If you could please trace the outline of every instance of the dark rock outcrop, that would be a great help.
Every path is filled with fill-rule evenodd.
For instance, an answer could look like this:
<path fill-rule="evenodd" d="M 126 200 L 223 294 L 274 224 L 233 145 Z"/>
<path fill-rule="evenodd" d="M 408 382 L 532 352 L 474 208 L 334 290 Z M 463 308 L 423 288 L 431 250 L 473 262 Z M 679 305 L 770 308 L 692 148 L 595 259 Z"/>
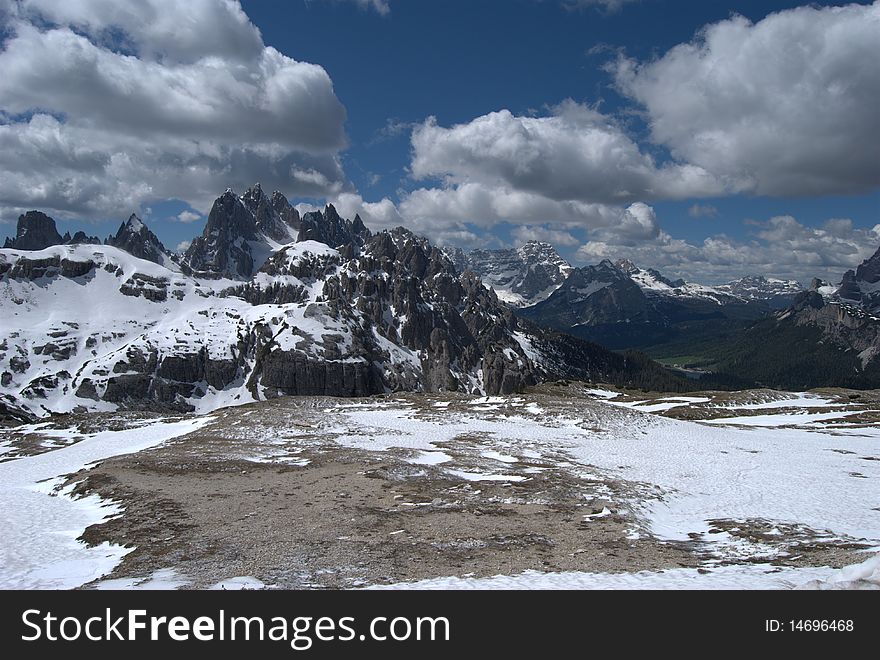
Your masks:
<path fill-rule="evenodd" d="M 3 247 L 24 250 L 41 250 L 55 245 L 59 245 L 65 242 L 64 238 L 58 233 L 54 219 L 39 211 L 29 211 L 18 218 L 16 235 L 15 239 L 7 239 Z"/>
<path fill-rule="evenodd" d="M 300 215 L 283 194 L 277 191 L 268 197 L 264 192 L 258 182 L 242 196 L 242 201 L 254 217 L 257 229 L 262 234 L 282 244 L 291 242 L 296 236 L 300 228 Z"/>
<path fill-rule="evenodd" d="M 75 232 L 72 238 L 67 232 L 64 237 L 64 243 L 73 245 L 76 244 L 101 245 L 101 241 L 98 237 L 87 235 L 84 231 L 80 230 Z"/>
<path fill-rule="evenodd" d="M 298 241 L 314 240 L 335 248 L 348 245 L 362 245 L 365 240 L 369 238 L 370 233 L 364 225 L 360 217 L 356 215 L 353 221 L 342 219 L 332 204 L 328 204 L 323 212 L 319 211 L 310 212 L 303 215 L 298 235 Z"/>
<path fill-rule="evenodd" d="M 108 245 L 123 250 L 136 257 L 162 265 L 168 265 L 171 261 L 171 254 L 164 246 L 158 238 L 143 222 L 137 215 L 132 214 L 126 222 L 122 223 L 115 236 L 109 236 L 104 243 Z"/>
<path fill-rule="evenodd" d="M 273 250 L 273 244 L 292 242 L 300 229 L 299 215 L 282 194 L 276 192 L 270 197 L 266 196 L 258 184 L 239 197 L 230 189 L 214 202 L 202 235 L 195 238 L 181 260 L 184 272 L 202 277 L 213 278 L 228 277 L 234 279 L 248 279 L 259 269 Z"/>

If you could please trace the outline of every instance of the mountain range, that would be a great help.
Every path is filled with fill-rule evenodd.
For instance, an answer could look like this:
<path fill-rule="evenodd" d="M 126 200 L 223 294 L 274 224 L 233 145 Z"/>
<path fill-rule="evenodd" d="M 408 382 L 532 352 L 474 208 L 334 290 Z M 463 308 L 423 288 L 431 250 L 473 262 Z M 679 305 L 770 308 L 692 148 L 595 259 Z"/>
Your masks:
<path fill-rule="evenodd" d="M 240 196 L 228 190 L 213 203 L 204 231 L 181 257 L 170 253 L 135 215 L 104 243 L 67 243 L 42 214 L 21 216 L 16 239 L 0 252 L 0 304 L 4 316 L 0 358 L 0 400 L 5 416 L 19 419 L 63 412 L 131 408 L 201 410 L 284 395 L 362 396 L 400 391 L 458 391 L 483 394 L 510 393 L 545 379 L 572 378 L 667 389 L 685 387 L 685 381 L 646 359 L 625 356 L 520 319 L 470 271 L 461 273 L 443 252 L 404 228 L 372 234 L 359 219 L 343 220 L 333 206 L 300 216 L 278 192 L 268 197 L 256 186 Z M 30 242 L 37 228 L 44 234 L 39 242 Z"/>
<path fill-rule="evenodd" d="M 805 292 L 798 283 L 752 276 L 714 288 L 673 279 L 623 260 L 573 268 L 548 243 L 530 242 L 515 250 L 442 250 L 404 228 L 372 233 L 360 219 L 343 219 L 333 205 L 301 215 L 279 191 L 267 196 L 257 184 L 240 196 L 229 189 L 214 202 L 203 231 L 182 255 L 170 252 L 135 214 L 103 242 L 82 232 L 61 237 L 52 219 L 36 210 L 23 214 L 0 254 L 3 326 L 0 342 L 0 415 L 21 420 L 59 412 L 137 408 L 205 411 L 225 405 L 285 395 L 363 396 L 401 391 L 457 391 L 487 395 L 510 393 L 546 379 L 574 379 L 669 391 L 738 386 L 814 387 L 819 385 L 878 386 L 880 252 L 844 276 L 839 287 L 817 281 Z M 676 368 L 677 372 L 628 349 L 635 347 Z"/>
<path fill-rule="evenodd" d="M 477 274 L 523 319 L 618 350 L 638 349 L 699 379 L 712 373 L 714 386 L 745 387 L 756 385 L 793 389 L 833 386 L 873 388 L 880 386 L 880 268 L 880 251 L 846 274 L 837 285 L 815 279 L 806 291 L 799 282 L 751 275 L 724 284 L 708 286 L 667 278 L 655 269 L 639 267 L 625 259 L 576 268 L 569 264 L 547 243 L 531 242 L 517 249 L 450 251 L 454 263 Z"/>

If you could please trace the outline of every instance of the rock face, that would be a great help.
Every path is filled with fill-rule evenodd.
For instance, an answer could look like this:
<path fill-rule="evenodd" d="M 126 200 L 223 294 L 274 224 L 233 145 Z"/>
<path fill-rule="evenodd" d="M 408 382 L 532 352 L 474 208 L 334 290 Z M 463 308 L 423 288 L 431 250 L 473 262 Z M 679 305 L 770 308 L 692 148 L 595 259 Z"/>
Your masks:
<path fill-rule="evenodd" d="M 488 250 L 476 250 L 466 253 L 459 249 L 448 251 L 448 255 L 460 271 L 470 270 L 480 277 L 486 285 L 493 289 L 502 301 L 514 307 L 526 307 L 539 303 L 551 295 L 565 280 L 572 268 L 549 243 L 530 241 L 516 249 Z"/>
<path fill-rule="evenodd" d="M 282 245 L 295 241 L 301 225 L 298 213 L 281 193 L 277 192 L 268 198 L 258 184 L 239 197 L 230 189 L 214 202 L 202 235 L 194 239 L 182 259 L 182 270 L 199 277 L 214 278 L 246 279 L 254 275 L 271 253 Z"/>
<path fill-rule="evenodd" d="M 812 281 L 810 289 L 799 294 L 790 306 L 753 330 L 762 333 L 761 344 L 779 347 L 773 359 L 781 364 L 780 370 L 788 368 L 792 362 L 799 373 L 809 373 L 811 365 L 798 364 L 807 356 L 823 356 L 828 362 L 817 365 L 813 380 L 823 386 L 880 387 L 880 304 L 880 250 L 856 269 L 845 273 L 839 286 L 835 287 L 816 278 Z M 746 342 L 743 350 L 733 356 L 748 367 L 756 366 L 747 362 L 751 346 Z M 800 345 L 795 349 L 792 341 L 799 341 Z"/>
<path fill-rule="evenodd" d="M 341 218 L 332 203 L 326 207 L 323 212 L 318 211 L 306 213 L 302 218 L 298 236 L 299 241 L 313 240 L 334 247 L 350 245 L 355 246 L 363 245 L 364 241 L 369 238 L 370 234 L 358 214 L 352 222 Z"/>
<path fill-rule="evenodd" d="M 855 271 L 851 270 L 846 272 L 843 277 L 841 283 L 836 292 L 835 297 L 849 303 L 853 303 L 865 311 L 875 314 L 880 313 L 880 249 L 873 256 L 863 262 Z"/>
<path fill-rule="evenodd" d="M 299 212 L 292 206 L 284 195 L 277 191 L 270 196 L 266 195 L 258 183 L 242 196 L 243 203 L 253 215 L 257 230 L 270 239 L 282 244 L 291 242 L 296 236 L 299 231 L 301 222 Z"/>
<path fill-rule="evenodd" d="M 15 239 L 6 239 L 4 248 L 9 248 L 23 250 L 42 250 L 48 247 L 61 244 L 65 242 L 64 238 L 58 233 L 54 219 L 39 211 L 29 211 L 18 218 L 16 235 Z"/>
<path fill-rule="evenodd" d="M 209 218 L 206 246 L 227 246 L 214 252 L 239 259 L 205 261 L 209 276 L 174 269 L 128 254 L 134 244 L 120 239 L 117 246 L 55 246 L 46 258 L 30 259 L 16 253 L 0 253 L 1 305 L 9 315 L 9 335 L 0 347 L 1 392 L 25 414 L 39 415 L 105 405 L 200 411 L 231 403 L 284 395 L 362 396 L 404 390 L 510 393 L 538 381 L 538 371 L 518 340 L 518 320 L 473 274 L 460 275 L 450 260 L 427 241 L 402 228 L 372 236 L 358 219 L 351 222 L 340 219 L 333 208 L 310 216 L 299 231 L 326 240 L 290 242 L 274 250 L 254 274 L 235 285 L 213 276 L 233 267 L 238 275 L 251 267 L 245 250 L 271 230 L 266 218 L 294 231 L 290 218 L 251 192 L 241 199 L 229 191 L 218 199 Z M 123 239 L 144 234 L 134 217 L 113 238 Z M 49 306 L 54 311 L 49 321 L 44 312 Z M 98 298 L 107 305 L 89 305 Z"/>
<path fill-rule="evenodd" d="M 574 269 L 562 286 L 545 301 L 529 310 L 528 316 L 552 327 L 564 330 L 576 326 L 594 326 L 619 323 L 662 323 L 662 317 L 643 293 L 641 289 L 628 275 L 608 260 L 604 260 L 597 265 Z"/>
<path fill-rule="evenodd" d="M 803 289 L 800 283 L 794 280 L 784 280 L 768 278 L 761 276 L 747 276 L 740 279 L 715 287 L 719 291 L 747 300 L 767 303 L 771 309 L 782 309 L 791 305 Z"/>
<path fill-rule="evenodd" d="M 758 318 L 768 310 L 766 306 L 725 293 L 714 288 L 666 278 L 656 270 L 639 268 L 625 259 L 615 263 L 605 260 L 596 265 L 573 269 L 566 280 L 547 299 L 519 312 L 531 321 L 618 349 L 651 344 L 667 340 L 676 324 L 722 320 L 726 318 Z"/>
<path fill-rule="evenodd" d="M 282 195 L 265 196 L 257 186 L 240 197 L 229 191 L 215 201 L 203 235 L 194 242 L 181 265 L 148 258 L 161 248 L 135 216 L 105 245 L 56 245 L 34 259 L 17 251 L 0 251 L 0 303 L 8 329 L 0 344 L 0 400 L 25 416 L 113 407 L 208 411 L 226 405 L 285 395 L 360 396 L 400 391 L 447 391 L 507 395 L 545 378 L 592 378 L 621 383 L 646 383 L 642 374 L 675 380 L 654 364 L 653 371 L 582 340 L 545 331 L 518 317 L 471 270 L 461 274 L 449 257 L 426 240 L 403 228 L 371 234 L 357 217 L 351 222 L 340 217 L 333 206 L 300 218 Z"/>
<path fill-rule="evenodd" d="M 246 278 L 252 276 L 259 264 L 255 264 L 254 247 L 260 239 L 254 216 L 241 197 L 229 189 L 214 202 L 202 235 L 194 239 L 182 258 L 183 270 L 196 276 L 215 278 L 226 277 L 235 278 Z"/>
<path fill-rule="evenodd" d="M 115 236 L 111 236 L 106 239 L 105 244 L 121 249 L 136 257 L 162 265 L 168 266 L 172 265 L 172 255 L 164 246 L 158 238 L 136 215 L 132 213 L 127 222 L 122 223 Z"/>
<path fill-rule="evenodd" d="M 844 353 L 856 353 L 861 369 L 870 369 L 875 372 L 880 371 L 880 361 L 876 360 L 880 352 L 880 319 L 862 307 L 848 304 L 846 300 L 834 299 L 826 299 L 816 291 L 806 291 L 799 296 L 790 308 L 778 314 L 777 322 L 781 331 L 792 325 L 817 328 L 820 332 L 817 340 L 827 346 L 834 346 Z M 872 387 L 880 386 L 880 380 L 876 380 Z"/>

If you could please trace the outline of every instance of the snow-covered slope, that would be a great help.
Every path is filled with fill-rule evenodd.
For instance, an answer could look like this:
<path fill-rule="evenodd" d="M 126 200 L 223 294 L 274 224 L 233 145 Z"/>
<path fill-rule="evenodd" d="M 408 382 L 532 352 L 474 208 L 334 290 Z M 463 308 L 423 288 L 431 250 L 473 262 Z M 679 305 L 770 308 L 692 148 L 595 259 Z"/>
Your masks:
<path fill-rule="evenodd" d="M 573 268 L 549 243 L 530 241 L 516 249 L 488 250 L 476 250 L 466 253 L 460 250 L 451 251 L 450 256 L 460 270 L 471 270 L 481 278 L 487 286 L 491 287 L 502 301 L 514 307 L 525 307 L 533 305 L 546 299 L 559 287 Z"/>
<path fill-rule="evenodd" d="M 80 409 L 100 410 L 122 405 L 204 410 L 231 403 L 285 394 L 319 394 L 357 396 L 396 390 L 460 389 L 482 392 L 512 391 L 533 380 L 533 366 L 514 337 L 515 320 L 473 277 L 459 277 L 451 263 L 425 241 L 404 230 L 375 235 L 354 257 L 321 243 L 309 241 L 291 244 L 273 253 L 259 273 L 245 282 L 228 278 L 197 278 L 136 257 L 111 246 L 54 246 L 41 251 L 3 250 L 0 254 L 0 307 L 3 311 L 0 351 L 0 389 L 6 402 L 36 415 Z"/>
<path fill-rule="evenodd" d="M 725 290 L 720 287 L 714 287 L 688 282 L 682 279 L 670 280 L 654 269 L 643 269 L 627 260 L 620 260 L 614 265 L 628 275 L 632 280 L 646 295 L 657 298 L 667 297 L 674 299 L 689 299 L 708 302 L 716 305 L 737 304 L 750 299 Z"/>
<path fill-rule="evenodd" d="M 716 290 L 721 292 L 747 300 L 766 302 L 772 308 L 783 308 L 789 306 L 797 295 L 804 290 L 802 285 L 795 280 L 787 280 L 771 278 L 760 276 L 747 276 L 740 279 L 715 287 Z"/>

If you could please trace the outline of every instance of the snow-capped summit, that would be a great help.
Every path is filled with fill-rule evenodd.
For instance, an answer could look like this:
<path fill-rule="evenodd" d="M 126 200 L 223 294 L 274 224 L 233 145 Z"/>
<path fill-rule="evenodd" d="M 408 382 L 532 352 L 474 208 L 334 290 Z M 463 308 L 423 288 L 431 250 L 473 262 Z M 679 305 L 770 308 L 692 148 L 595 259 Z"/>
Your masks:
<path fill-rule="evenodd" d="M 274 250 L 295 240 L 299 226 L 299 214 L 279 192 L 268 198 L 258 184 L 239 196 L 229 188 L 214 202 L 202 235 L 194 239 L 183 256 L 182 263 L 184 270 L 202 277 L 227 277 L 238 279 L 251 277 Z"/>
<path fill-rule="evenodd" d="M 253 213 L 258 230 L 268 237 L 282 244 L 289 243 L 296 240 L 300 227 L 300 216 L 298 211 L 292 207 L 285 196 L 276 190 L 271 196 L 266 195 L 258 182 L 257 183 L 242 196 L 242 200 L 247 208 Z"/>
<path fill-rule="evenodd" d="M 775 279 L 752 275 L 715 287 L 719 291 L 747 300 L 766 302 L 771 308 L 780 309 L 789 306 L 804 289 L 800 283 L 794 280 Z"/>
<path fill-rule="evenodd" d="M 122 223 L 115 236 L 110 236 L 106 239 L 105 244 L 121 249 L 136 257 L 168 267 L 176 269 L 171 254 L 164 246 L 158 238 L 136 214 L 132 214 L 126 222 Z"/>
<path fill-rule="evenodd" d="M 727 318 L 758 318 L 767 311 L 765 305 L 743 299 L 712 287 L 670 279 L 653 269 L 642 269 L 626 259 L 613 263 L 607 259 L 595 265 L 573 269 L 565 281 L 547 299 L 521 312 L 531 320 L 615 348 L 625 348 L 659 342 L 671 336 L 671 329 L 677 324 L 702 323 Z"/>
<path fill-rule="evenodd" d="M 555 248 L 547 242 L 530 241 L 515 249 L 485 250 L 475 250 L 468 253 L 458 250 L 448 252 L 449 256 L 460 270 L 470 270 L 483 279 L 484 283 L 493 289 L 501 300 L 513 307 L 527 307 L 538 303 L 547 298 L 561 285 L 572 270 L 571 265 L 559 255 Z"/>

